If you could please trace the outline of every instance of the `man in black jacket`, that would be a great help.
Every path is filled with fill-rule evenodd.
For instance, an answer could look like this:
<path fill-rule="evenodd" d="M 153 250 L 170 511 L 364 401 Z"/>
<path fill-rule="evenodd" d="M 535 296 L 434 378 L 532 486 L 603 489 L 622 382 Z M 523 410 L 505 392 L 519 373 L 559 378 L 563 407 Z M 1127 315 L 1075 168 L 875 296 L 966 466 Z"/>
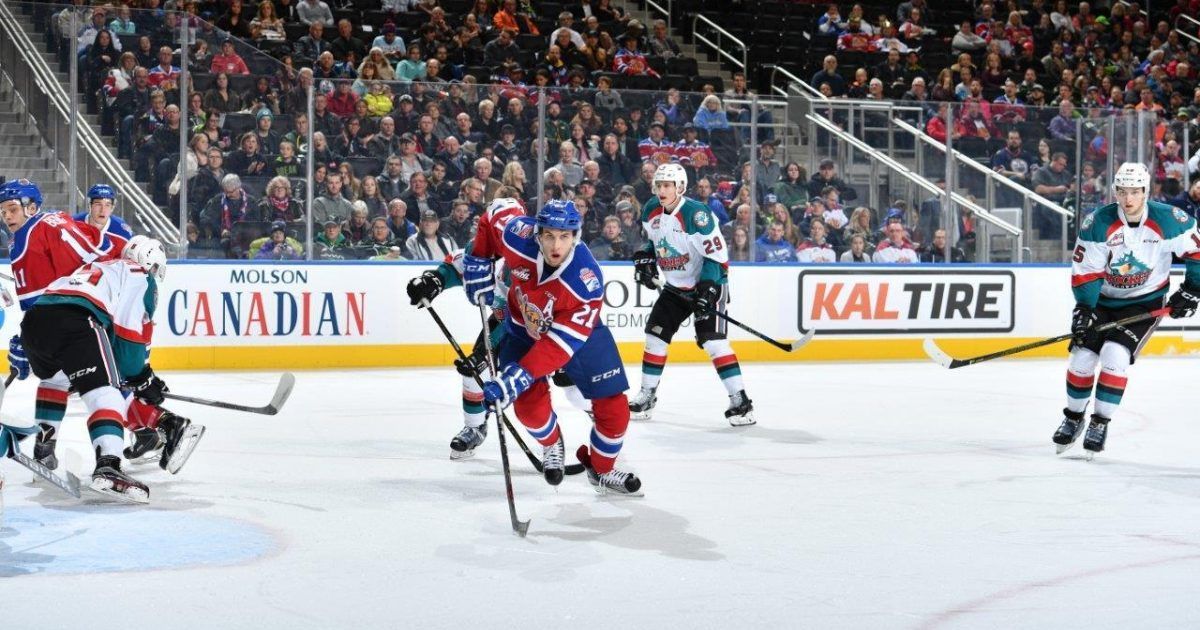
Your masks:
<path fill-rule="evenodd" d="M 843 202 L 857 199 L 857 192 L 836 175 L 836 165 L 832 159 L 825 159 L 820 162 L 818 172 L 812 175 L 807 187 L 810 198 L 821 196 L 821 192 L 826 186 L 831 186 L 837 189 L 840 198 Z"/>

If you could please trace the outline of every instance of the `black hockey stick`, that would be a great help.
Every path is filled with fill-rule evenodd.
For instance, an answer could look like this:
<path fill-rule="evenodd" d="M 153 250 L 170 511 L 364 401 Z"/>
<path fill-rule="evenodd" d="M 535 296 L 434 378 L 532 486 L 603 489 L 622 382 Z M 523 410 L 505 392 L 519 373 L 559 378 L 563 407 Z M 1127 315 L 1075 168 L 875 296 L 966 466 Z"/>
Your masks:
<path fill-rule="evenodd" d="M 14 443 L 13 448 L 14 453 L 9 457 L 19 464 L 28 469 L 39 477 L 77 499 L 81 497 L 80 488 L 80 481 L 75 475 L 68 471 L 65 480 L 41 463 L 25 455 L 19 451 L 18 445 Z M 7 388 L 17 376 L 16 370 L 10 370 L 9 375 L 0 389 L 0 406 Z"/>
<path fill-rule="evenodd" d="M 793 352 L 804 346 L 813 338 L 815 331 L 810 329 L 799 338 L 790 344 L 784 343 L 766 335 L 722 312 L 717 310 L 711 310 L 712 314 L 719 317 L 785 352 Z M 685 292 L 664 282 L 659 278 L 654 279 L 661 289 L 689 302 L 692 302 L 692 297 Z"/>
<path fill-rule="evenodd" d="M 522 521 L 518 518 L 515 507 L 515 501 L 503 423 L 499 420 L 502 409 L 497 401 L 493 405 L 493 410 L 497 418 L 496 424 L 500 450 L 501 454 L 507 501 L 513 530 L 520 537 L 525 538 L 529 525 L 529 520 Z M 492 378 L 496 377 L 498 372 L 488 332 L 488 317 L 487 306 L 480 301 L 479 310 L 484 333 L 483 338 L 488 368 Z"/>
<path fill-rule="evenodd" d="M 515 440 L 529 460 L 531 464 L 540 474 L 544 469 L 541 461 L 528 447 L 512 424 L 507 415 L 502 412 L 500 417 L 508 429 L 513 435 Z M 467 356 L 440 317 L 427 301 L 423 301 L 423 306 L 430 314 L 441 331 L 453 348 L 461 361 L 467 362 Z M 565 466 L 565 475 L 575 475 L 584 472 L 584 466 L 580 464 L 573 464 Z M 483 381 L 478 373 L 473 375 L 476 382 L 482 389 Z"/>
<path fill-rule="evenodd" d="M 951 357 L 940 348 L 932 338 L 925 338 L 923 345 L 924 350 L 931 360 L 948 369 L 954 369 L 1008 356 L 1071 339 L 1074 335 L 1069 333 L 1017 346 L 988 354 L 965 359 L 955 359 Z M 1094 332 L 1104 332 L 1119 327 L 1164 316 L 1170 313 L 1170 308 L 1165 307 L 1156 310 L 1128 317 L 1101 325 L 1094 328 Z"/>
<path fill-rule="evenodd" d="M 167 391 L 163 391 L 164 398 L 225 409 L 265 415 L 276 415 L 290 396 L 295 384 L 295 376 L 290 373 L 284 373 L 269 404 L 261 407 L 249 406 L 182 395 Z"/>

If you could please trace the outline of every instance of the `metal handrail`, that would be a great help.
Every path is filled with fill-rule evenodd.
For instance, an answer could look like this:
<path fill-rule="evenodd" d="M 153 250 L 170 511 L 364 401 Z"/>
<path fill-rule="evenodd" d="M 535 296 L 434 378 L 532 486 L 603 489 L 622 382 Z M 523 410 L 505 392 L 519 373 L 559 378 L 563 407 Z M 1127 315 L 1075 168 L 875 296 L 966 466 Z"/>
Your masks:
<path fill-rule="evenodd" d="M 1000 185 L 1004 186 L 1030 200 L 1039 204 L 1065 217 L 1074 218 L 1075 214 L 1060 205 L 996 172 L 956 149 L 951 149 L 955 159 Z M 900 119 L 893 118 L 892 122 L 912 135 L 917 139 L 945 153 L 947 148 L 944 143 L 938 141 L 921 130 Z"/>
<path fill-rule="evenodd" d="M 692 35 L 695 40 L 705 44 L 718 54 L 738 66 L 743 71 L 747 70 L 748 58 L 748 48 L 746 44 L 708 18 L 701 14 L 697 14 L 693 19 L 692 30 Z M 716 43 L 700 34 L 696 26 L 699 21 L 716 31 L 719 36 L 723 36 L 742 50 L 742 55 L 740 60 L 728 52 L 721 46 L 720 37 Z"/>
<path fill-rule="evenodd" d="M 1183 13 L 1179 13 L 1174 20 L 1175 24 L 1172 29 L 1182 36 L 1194 42 L 1200 43 L 1200 37 L 1189 33 L 1178 26 L 1179 20 L 1185 20 L 1191 23 L 1196 27 L 1198 34 L 1200 34 L 1200 20 L 1197 19 Z"/>
<path fill-rule="evenodd" d="M 790 80 L 789 88 L 795 85 L 799 85 L 802 89 L 797 91 L 800 95 L 806 95 L 814 97 L 823 101 L 830 100 L 818 90 L 791 72 L 780 66 L 775 64 L 765 64 L 764 67 L 768 67 L 772 69 L 769 81 L 772 91 L 786 97 L 791 95 L 788 91 L 778 87 L 775 83 L 776 74 L 781 74 L 786 78 Z"/>
<path fill-rule="evenodd" d="M 924 177 L 912 171 L 863 141 L 847 133 L 832 122 L 820 115 L 806 114 L 806 118 L 845 142 L 852 144 L 856 148 L 900 175 L 915 185 L 937 196 L 944 196 L 946 192 Z M 1019 239 L 1023 233 L 1021 229 L 993 215 L 981 206 L 957 192 L 950 191 L 950 197 L 957 204 L 971 209 L 977 217 Z"/>
<path fill-rule="evenodd" d="M 121 192 L 133 209 L 135 217 L 157 237 L 170 247 L 182 245 L 182 236 L 147 194 L 120 164 L 98 134 L 86 120 L 79 120 L 78 133 L 79 143 L 98 170 Z M 19 54 L 34 81 L 26 85 L 38 88 L 50 102 L 54 112 L 60 116 L 64 125 L 70 121 L 71 107 L 69 96 L 27 35 L 6 3 L 0 2 L 0 27 Z M 77 185 L 69 194 L 79 195 Z"/>
<path fill-rule="evenodd" d="M 672 20 L 673 0 L 665 0 L 666 6 L 664 7 L 654 0 L 645 0 L 647 6 L 665 15 L 668 31 L 672 28 Z"/>

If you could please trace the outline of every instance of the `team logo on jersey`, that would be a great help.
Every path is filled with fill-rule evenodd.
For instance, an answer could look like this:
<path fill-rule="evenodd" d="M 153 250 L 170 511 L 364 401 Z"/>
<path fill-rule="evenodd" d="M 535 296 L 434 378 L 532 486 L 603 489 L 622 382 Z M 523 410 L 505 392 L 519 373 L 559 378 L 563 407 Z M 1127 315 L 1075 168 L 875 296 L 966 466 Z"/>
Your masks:
<path fill-rule="evenodd" d="M 1117 231 L 1112 234 L 1108 239 L 1106 243 L 1109 247 L 1118 247 L 1124 245 L 1125 241 L 1124 234 L 1122 231 Z"/>
<path fill-rule="evenodd" d="M 676 271 L 685 269 L 690 259 L 690 255 L 685 253 L 680 253 L 664 238 L 659 240 L 655 247 L 659 266 L 665 271 Z"/>
<path fill-rule="evenodd" d="M 553 308 L 555 301 L 555 297 L 547 292 L 547 304 L 543 307 L 539 307 L 530 300 L 518 286 L 516 293 L 518 304 L 518 311 L 521 315 L 526 329 L 531 338 L 537 340 L 547 333 L 553 323 Z"/>
<path fill-rule="evenodd" d="M 1084 230 L 1090 229 L 1094 221 L 1095 212 L 1086 215 L 1081 224 L 1081 229 Z"/>
<path fill-rule="evenodd" d="M 593 292 L 599 290 L 600 286 L 600 281 L 592 270 L 588 268 L 583 268 L 580 272 L 580 278 L 588 290 Z"/>
<path fill-rule="evenodd" d="M 1123 289 L 1131 289 L 1143 285 L 1149 278 L 1151 274 L 1150 268 L 1136 258 L 1132 252 L 1126 252 L 1121 258 L 1109 264 L 1105 281 L 1114 288 Z"/>
<path fill-rule="evenodd" d="M 657 230 L 660 228 L 661 220 L 661 215 L 659 216 L 655 216 L 651 221 L 651 227 L 653 230 Z"/>
<path fill-rule="evenodd" d="M 693 221 L 696 226 L 700 228 L 706 227 L 709 223 L 709 218 L 707 212 L 698 212 L 693 215 Z"/>
<path fill-rule="evenodd" d="M 512 232 L 519 238 L 528 238 L 533 232 L 533 225 L 526 223 L 513 223 L 509 229 Z"/>
<path fill-rule="evenodd" d="M 519 280 L 524 281 L 528 281 L 530 278 L 530 272 L 528 268 L 522 267 L 518 267 L 511 270 L 511 275 Z"/>
<path fill-rule="evenodd" d="M 1187 223 L 1190 217 L 1182 210 L 1178 208 L 1172 208 L 1172 212 L 1174 217 L 1178 222 L 1183 223 Z"/>

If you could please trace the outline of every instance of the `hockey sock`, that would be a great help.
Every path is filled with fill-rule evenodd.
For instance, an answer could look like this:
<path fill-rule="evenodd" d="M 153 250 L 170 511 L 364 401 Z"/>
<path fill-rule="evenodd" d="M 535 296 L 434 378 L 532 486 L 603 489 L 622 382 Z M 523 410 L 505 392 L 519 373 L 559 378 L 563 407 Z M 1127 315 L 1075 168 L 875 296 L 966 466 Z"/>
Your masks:
<path fill-rule="evenodd" d="M 590 460 L 597 473 L 603 474 L 612 470 L 623 444 L 623 440 L 629 423 L 630 416 L 627 397 L 623 393 L 614 396 L 593 400 L 593 409 L 595 417 L 595 423 L 590 435 L 591 454 Z"/>
<path fill-rule="evenodd" d="M 513 407 L 518 419 L 527 429 L 530 435 L 543 446 L 550 446 L 558 440 L 560 434 L 556 415 L 552 409 L 548 382 L 544 378 L 536 381 L 532 387 L 518 397 Z"/>
<path fill-rule="evenodd" d="M 1122 399 L 1127 383 L 1126 373 L 1131 361 L 1131 356 L 1128 349 L 1116 343 L 1106 343 L 1101 350 L 1100 357 L 1102 366 L 1095 394 L 1095 413 L 1108 418 L 1112 418 Z"/>
<path fill-rule="evenodd" d="M 738 360 L 727 340 L 711 340 L 704 343 L 702 347 L 709 355 L 718 374 L 727 392 L 731 396 L 744 389 L 743 381 Z"/>
<path fill-rule="evenodd" d="M 37 423 L 50 425 L 57 431 L 65 415 L 68 396 L 67 385 L 60 386 L 44 380 L 39 386 L 36 392 L 35 412 L 34 417 Z"/>
<path fill-rule="evenodd" d="M 643 358 L 641 388 L 646 389 L 653 389 L 658 387 L 667 359 L 668 342 L 652 335 L 647 335 Z"/>
<path fill-rule="evenodd" d="M 462 401 L 464 425 L 476 428 L 484 424 L 486 417 L 484 405 L 484 397 L 481 389 L 473 377 L 463 377 Z"/>
<path fill-rule="evenodd" d="M 129 405 L 125 417 L 125 428 L 132 430 L 143 428 L 157 428 L 162 412 L 161 408 L 145 403 L 135 397 L 129 397 Z"/>
<path fill-rule="evenodd" d="M 592 402 L 583 396 L 578 387 L 572 385 L 561 389 L 569 402 L 576 408 L 586 412 L 592 411 Z"/>
<path fill-rule="evenodd" d="M 124 415 L 120 411 L 125 405 L 121 395 L 115 387 L 103 386 L 84 393 L 81 397 L 89 410 L 88 427 L 89 435 L 94 448 L 98 448 L 100 454 L 120 457 L 124 443 Z"/>
<path fill-rule="evenodd" d="M 1067 407 L 1070 411 L 1080 413 L 1084 412 L 1091 397 L 1095 378 L 1095 369 L 1099 359 L 1099 355 L 1085 348 L 1075 348 L 1071 353 L 1067 373 Z"/>

